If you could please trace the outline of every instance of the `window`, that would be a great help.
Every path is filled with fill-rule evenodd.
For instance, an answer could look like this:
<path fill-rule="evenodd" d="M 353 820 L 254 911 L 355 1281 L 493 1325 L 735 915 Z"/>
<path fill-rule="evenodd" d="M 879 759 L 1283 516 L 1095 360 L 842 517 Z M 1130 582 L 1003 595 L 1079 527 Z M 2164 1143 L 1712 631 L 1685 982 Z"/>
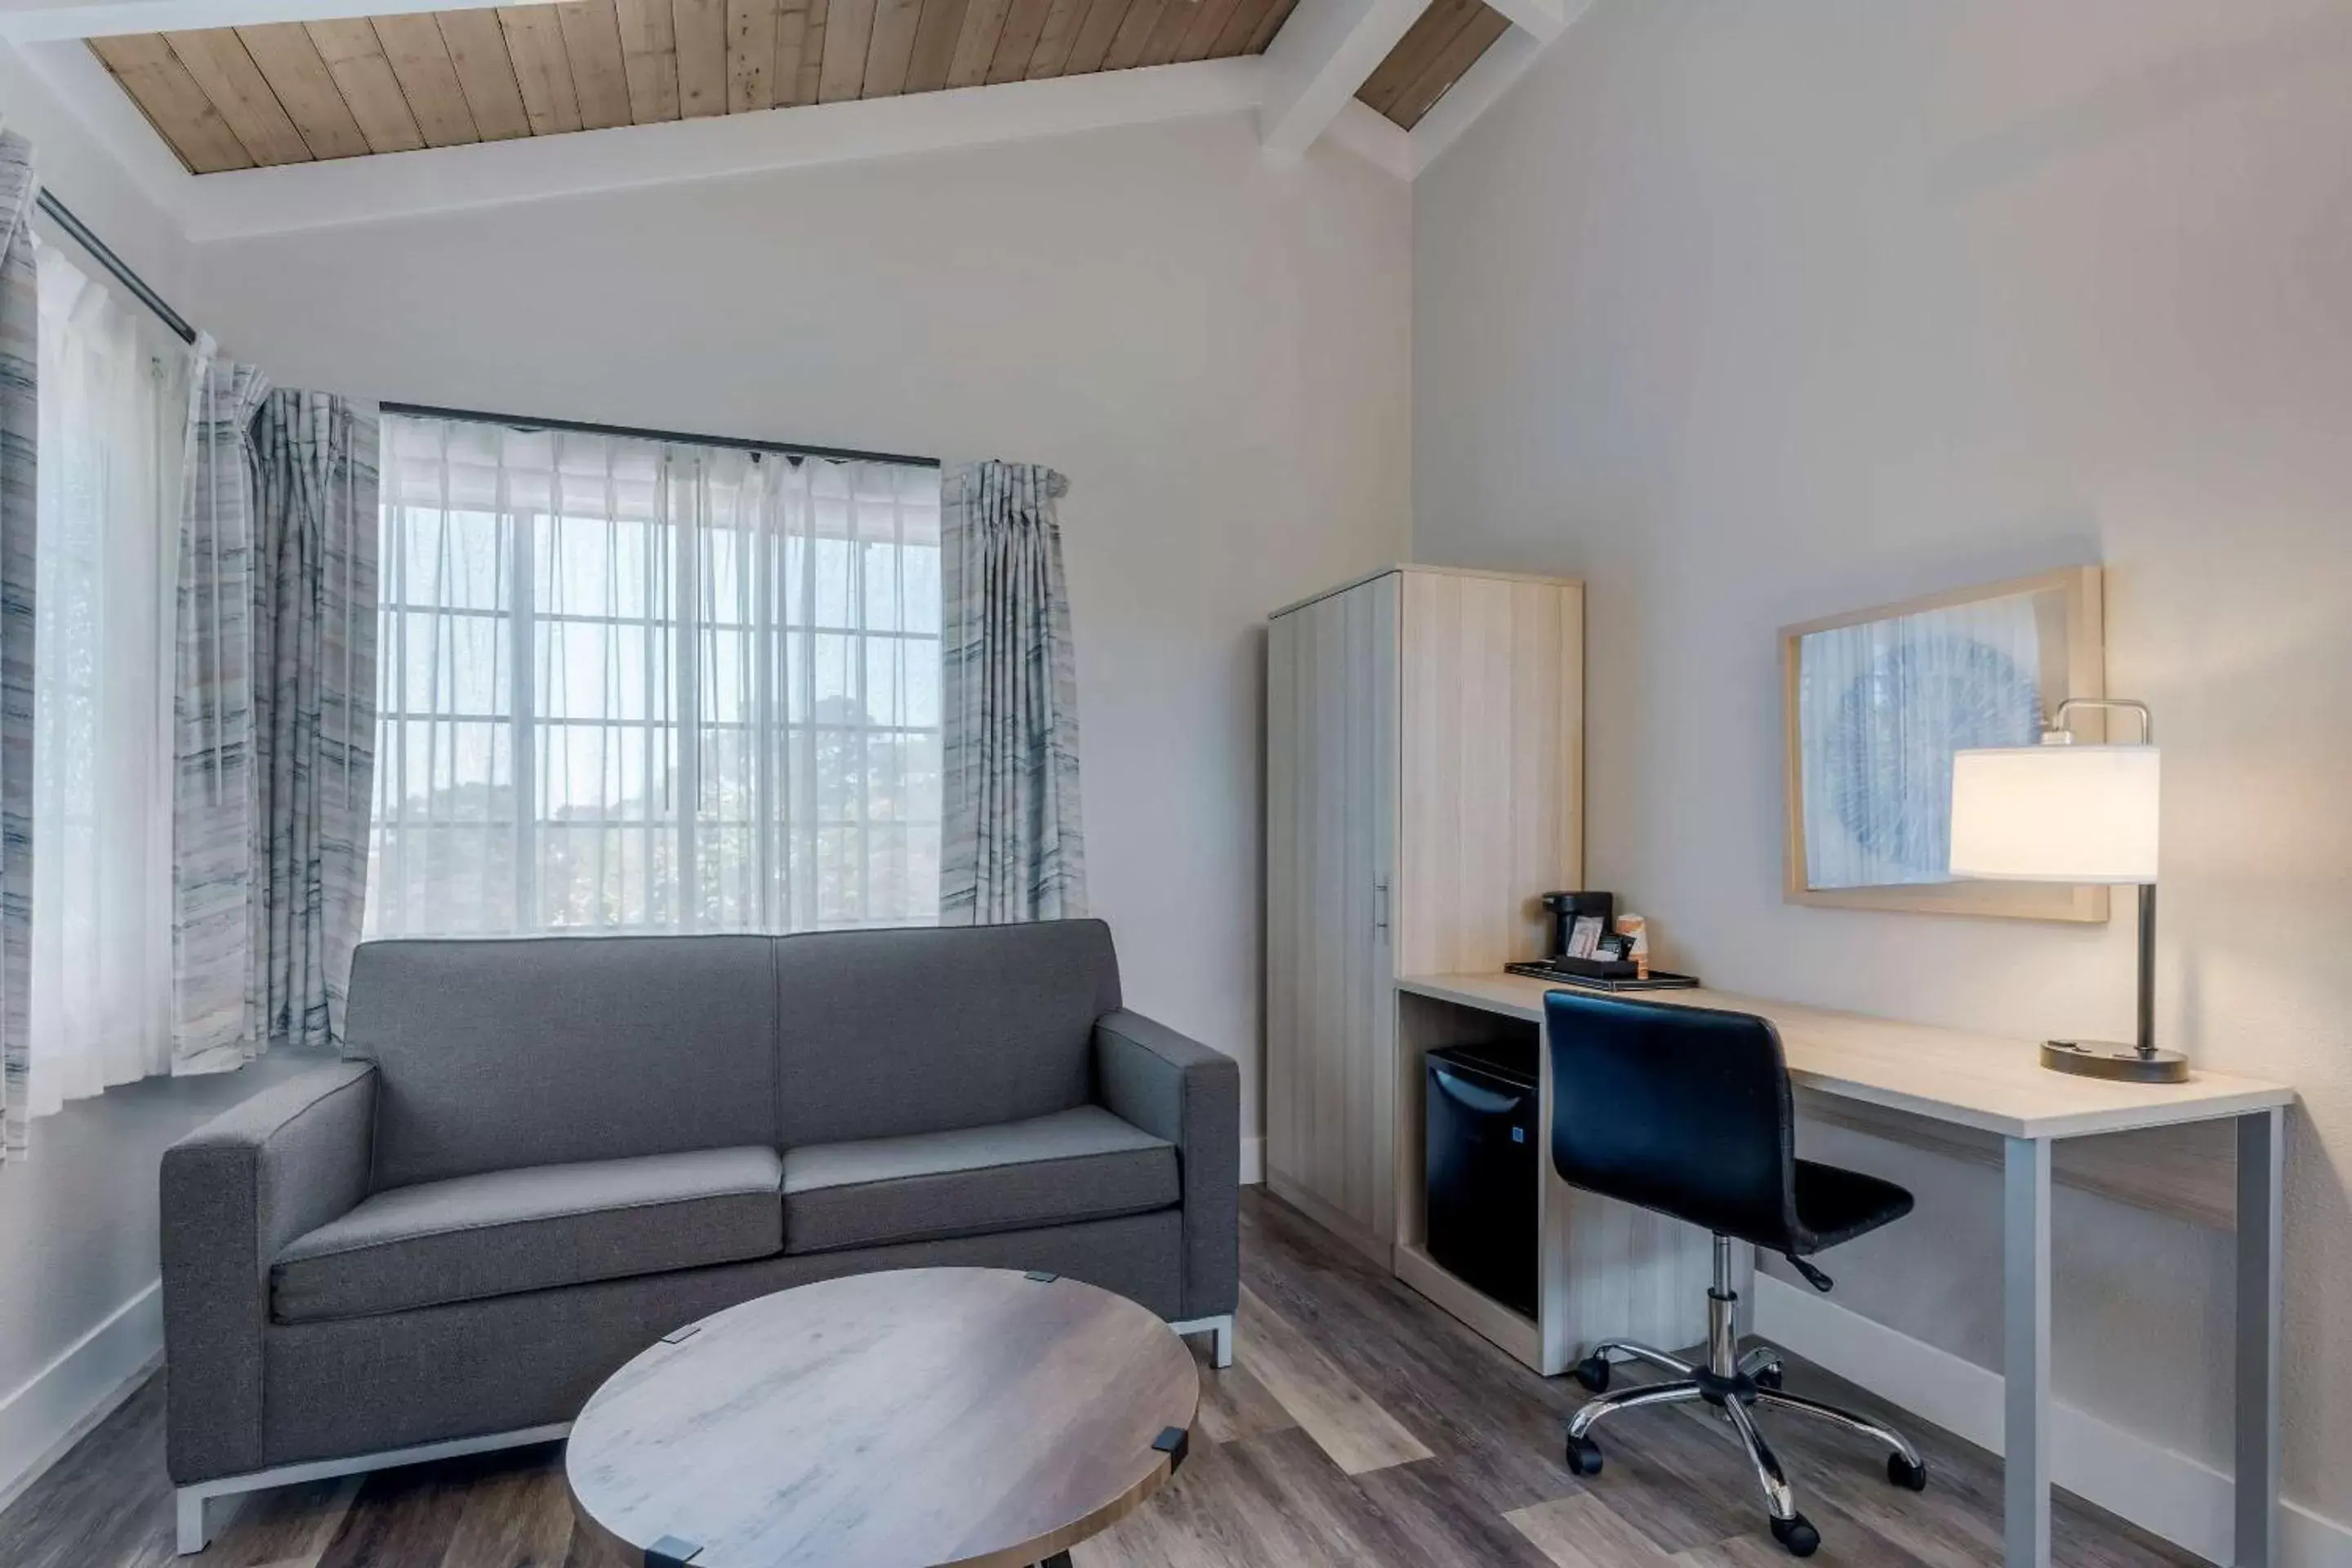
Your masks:
<path fill-rule="evenodd" d="M 370 935 L 576 931 L 782 931 L 925 922 L 937 917 L 940 789 L 939 473 L 931 468 L 829 460 L 465 422 L 386 417 L 383 429 L 379 745 L 366 923 Z"/>

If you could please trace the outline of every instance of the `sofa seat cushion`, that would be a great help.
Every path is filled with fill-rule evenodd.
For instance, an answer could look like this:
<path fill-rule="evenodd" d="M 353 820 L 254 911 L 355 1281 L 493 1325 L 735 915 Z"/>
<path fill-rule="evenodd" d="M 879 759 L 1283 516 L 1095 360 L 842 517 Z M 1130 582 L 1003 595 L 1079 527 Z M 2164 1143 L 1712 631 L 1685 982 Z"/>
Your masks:
<path fill-rule="evenodd" d="M 1100 1107 L 1090 1105 L 1036 1118 L 952 1131 L 798 1147 L 786 1152 L 783 1163 L 785 1250 L 796 1254 L 987 1234 L 1155 1211 L 1178 1205 L 1181 1194 L 1176 1145 L 1140 1131 Z"/>
<path fill-rule="evenodd" d="M 781 1160 L 772 1147 L 740 1147 L 523 1168 L 421 1184 L 375 1194 L 339 1218 L 297 1238 L 278 1256 L 272 1270 L 272 1315 L 281 1323 L 343 1319 L 772 1256 L 782 1250 Z"/>

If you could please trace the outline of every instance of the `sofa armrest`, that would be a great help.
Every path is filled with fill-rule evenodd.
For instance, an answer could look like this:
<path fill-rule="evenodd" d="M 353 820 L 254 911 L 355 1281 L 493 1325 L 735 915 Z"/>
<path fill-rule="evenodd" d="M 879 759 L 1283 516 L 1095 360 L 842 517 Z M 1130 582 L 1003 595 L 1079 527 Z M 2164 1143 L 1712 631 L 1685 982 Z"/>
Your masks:
<path fill-rule="evenodd" d="M 1177 1144 L 1179 1151 L 1183 1210 L 1183 1311 L 1188 1320 L 1233 1313 L 1238 1300 L 1239 1070 L 1233 1058 L 1129 1010 L 1119 1010 L 1098 1019 L 1095 1032 L 1097 1096 L 1107 1110 L 1142 1131 Z"/>
<path fill-rule="evenodd" d="M 179 1141 L 165 1152 L 161 1165 L 161 1258 L 168 1394 L 167 1466 L 174 1481 L 183 1484 L 263 1468 L 263 1338 L 268 1312 L 268 1276 L 273 1258 L 291 1239 L 352 1209 L 367 1194 L 376 1076 L 373 1063 L 348 1061 L 320 1067 L 259 1093 Z"/>

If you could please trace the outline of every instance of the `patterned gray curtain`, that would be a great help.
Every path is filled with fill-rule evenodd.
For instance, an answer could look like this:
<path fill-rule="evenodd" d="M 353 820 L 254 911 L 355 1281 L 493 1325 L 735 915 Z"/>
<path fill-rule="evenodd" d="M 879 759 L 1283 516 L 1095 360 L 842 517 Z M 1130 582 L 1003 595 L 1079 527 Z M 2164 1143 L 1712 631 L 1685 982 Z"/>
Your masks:
<path fill-rule="evenodd" d="M 257 847 L 257 787 L 253 763 L 253 638 L 256 459 L 250 426 L 268 390 L 258 369 L 217 359 L 209 336 L 199 338 L 190 393 L 176 588 L 173 979 L 173 1072 L 186 1075 L 235 1069 L 257 1051 L 250 909 Z"/>
<path fill-rule="evenodd" d="M 257 775 L 268 881 L 257 926 L 262 1023 L 269 1038 L 320 1047 L 341 1042 L 351 960 L 362 926 L 375 740 L 379 428 L 373 409 L 323 394 L 278 389 L 266 400 L 253 426 L 259 465 L 257 569 L 254 647 Z"/>
<path fill-rule="evenodd" d="M 378 515 L 377 423 L 373 411 L 328 395 L 268 389 L 251 366 L 205 365 L 194 396 L 181 554 L 176 963 L 175 1072 L 227 1070 L 279 1042 L 323 1047 L 342 1038 L 345 986 L 361 922 L 373 764 Z"/>
<path fill-rule="evenodd" d="M 26 1152 L 30 1044 L 28 1003 L 31 942 L 33 763 L 38 324 L 37 273 L 30 224 L 37 195 L 30 143 L 14 132 L 0 132 L 0 1162 Z"/>
<path fill-rule="evenodd" d="M 1063 476 L 1044 467 L 988 461 L 952 469 L 944 476 L 941 514 L 943 802 L 940 921 L 942 924 L 987 924 L 1074 917 L 1086 911 L 1075 662 L 1055 501 L 1068 488 Z"/>

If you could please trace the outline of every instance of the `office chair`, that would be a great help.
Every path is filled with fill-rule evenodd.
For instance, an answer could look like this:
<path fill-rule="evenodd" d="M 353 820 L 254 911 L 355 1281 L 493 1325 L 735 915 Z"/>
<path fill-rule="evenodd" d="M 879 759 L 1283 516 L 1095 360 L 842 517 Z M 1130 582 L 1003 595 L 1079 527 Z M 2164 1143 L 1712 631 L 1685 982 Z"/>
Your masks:
<path fill-rule="evenodd" d="M 1756 1422 L 1757 1407 L 1822 1419 L 1886 1446 L 1888 1479 L 1915 1492 L 1926 1487 L 1926 1467 L 1910 1443 L 1876 1421 L 1783 1391 L 1779 1353 L 1763 1347 L 1738 1353 L 1731 1244 L 1735 1239 L 1785 1255 L 1818 1290 L 1831 1284 L 1805 1258 L 1900 1218 L 1914 1206 L 1911 1193 L 1880 1179 L 1795 1158 L 1792 1096 L 1779 1036 L 1768 1021 L 1751 1015 L 1552 991 L 1545 998 L 1553 1089 L 1552 1163 L 1568 1184 L 1708 1228 L 1714 1239 L 1706 1365 L 1697 1367 L 1656 1349 L 1621 1341 L 1601 1342 L 1574 1372 L 1595 1395 L 1570 1420 L 1565 1457 L 1577 1474 L 1597 1476 L 1603 1461 L 1591 1429 L 1620 1411 L 1701 1400 L 1719 1410 L 1746 1450 L 1765 1497 L 1773 1537 L 1794 1557 L 1811 1556 L 1820 1533 L 1796 1509 L 1790 1487 Z M 1648 1363 L 1670 1373 L 1670 1381 L 1607 1393 L 1612 1355 Z"/>

